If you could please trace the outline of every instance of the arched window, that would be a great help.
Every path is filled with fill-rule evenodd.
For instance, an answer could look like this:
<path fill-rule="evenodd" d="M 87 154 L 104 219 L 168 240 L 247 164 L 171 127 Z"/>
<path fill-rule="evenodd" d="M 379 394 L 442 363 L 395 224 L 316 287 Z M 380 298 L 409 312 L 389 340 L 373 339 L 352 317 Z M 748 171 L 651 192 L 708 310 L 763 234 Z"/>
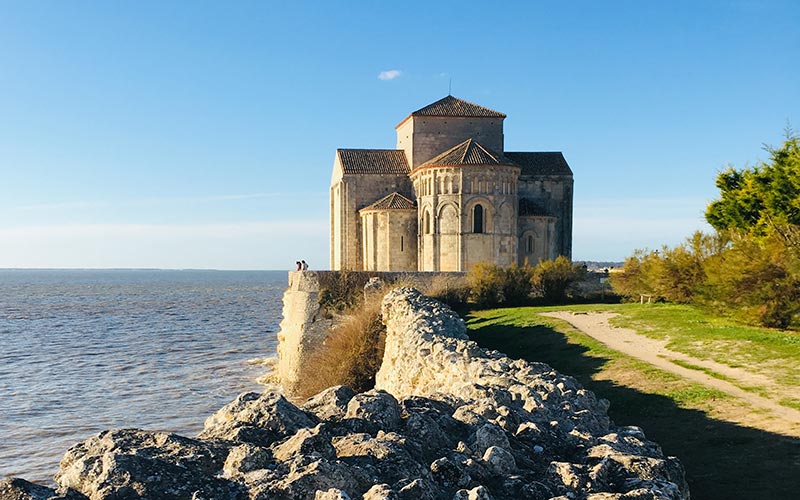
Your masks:
<path fill-rule="evenodd" d="M 532 254 L 533 252 L 533 236 L 528 234 L 527 238 L 526 253 L 528 254 Z"/>
<path fill-rule="evenodd" d="M 473 233 L 484 233 L 484 209 L 482 205 L 476 204 L 473 210 Z"/>
<path fill-rule="evenodd" d="M 431 233 L 431 229 L 430 224 L 431 226 L 430 215 L 427 209 L 424 213 L 423 218 L 424 234 L 429 234 Z"/>

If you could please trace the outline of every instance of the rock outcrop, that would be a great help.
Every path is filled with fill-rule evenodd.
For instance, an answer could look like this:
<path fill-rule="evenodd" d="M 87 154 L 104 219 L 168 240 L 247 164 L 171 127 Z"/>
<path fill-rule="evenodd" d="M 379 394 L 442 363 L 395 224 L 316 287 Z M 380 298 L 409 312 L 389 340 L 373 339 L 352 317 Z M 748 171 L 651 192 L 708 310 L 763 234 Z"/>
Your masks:
<path fill-rule="evenodd" d="M 409 288 L 389 292 L 382 305 L 387 331 L 386 351 L 375 389 L 358 395 L 345 387 L 331 387 L 297 407 L 277 393 L 243 394 L 206 420 L 204 430 L 196 439 L 131 429 L 105 432 L 71 448 L 62 461 L 56 491 L 19 480 L 0 481 L 0 499 L 214 499 L 506 499 L 604 500 L 609 499 L 687 499 L 689 495 L 680 462 L 667 456 L 636 427 L 614 427 L 606 415 L 608 404 L 546 365 L 512 360 L 497 352 L 485 351 L 466 339 L 464 323 L 449 309 Z"/>

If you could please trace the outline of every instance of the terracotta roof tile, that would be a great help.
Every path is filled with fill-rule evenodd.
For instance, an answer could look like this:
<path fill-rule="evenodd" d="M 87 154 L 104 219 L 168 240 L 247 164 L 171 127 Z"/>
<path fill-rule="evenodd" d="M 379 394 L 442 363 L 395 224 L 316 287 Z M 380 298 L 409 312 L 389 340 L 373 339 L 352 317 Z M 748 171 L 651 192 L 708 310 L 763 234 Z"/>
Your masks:
<path fill-rule="evenodd" d="M 574 175 L 561 152 L 507 152 L 504 154 L 516 164 L 522 167 L 521 176 L 534 175 Z"/>
<path fill-rule="evenodd" d="M 397 192 L 393 192 L 361 210 L 361 211 L 378 210 L 416 210 L 416 203 Z"/>
<path fill-rule="evenodd" d="M 432 116 L 455 117 L 489 117 L 506 118 L 505 114 L 484 107 L 449 95 L 437 101 L 411 113 L 411 116 Z"/>
<path fill-rule="evenodd" d="M 402 150 L 355 149 L 338 149 L 337 152 L 343 169 L 343 173 L 348 174 L 408 174 L 410 170 L 407 161 L 405 154 Z"/>
<path fill-rule="evenodd" d="M 418 167 L 457 165 L 516 165 L 513 161 L 501 154 L 490 150 L 472 139 L 468 139 L 447 151 L 422 164 Z"/>

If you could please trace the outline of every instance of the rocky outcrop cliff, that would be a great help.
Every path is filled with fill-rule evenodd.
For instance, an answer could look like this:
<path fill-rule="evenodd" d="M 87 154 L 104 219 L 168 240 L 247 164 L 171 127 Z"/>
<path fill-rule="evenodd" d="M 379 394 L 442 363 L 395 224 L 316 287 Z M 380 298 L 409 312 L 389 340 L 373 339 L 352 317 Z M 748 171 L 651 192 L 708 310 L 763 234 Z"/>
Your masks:
<path fill-rule="evenodd" d="M 689 496 L 679 461 L 667 456 L 636 427 L 614 427 L 606 415 L 607 403 L 544 364 L 512 360 L 499 353 L 483 350 L 466 339 L 464 323 L 450 309 L 412 289 L 397 289 L 383 299 L 383 314 L 387 329 L 386 350 L 375 390 L 357 395 L 344 386 L 330 388 L 297 407 L 275 392 L 243 394 L 205 421 L 205 429 L 196 439 L 131 429 L 105 432 L 69 449 L 56 476 L 59 492 L 18 480 L 0 481 L 0 499 L 89 498 L 93 500 L 138 498 L 167 499 L 491 499 L 685 499 Z"/>

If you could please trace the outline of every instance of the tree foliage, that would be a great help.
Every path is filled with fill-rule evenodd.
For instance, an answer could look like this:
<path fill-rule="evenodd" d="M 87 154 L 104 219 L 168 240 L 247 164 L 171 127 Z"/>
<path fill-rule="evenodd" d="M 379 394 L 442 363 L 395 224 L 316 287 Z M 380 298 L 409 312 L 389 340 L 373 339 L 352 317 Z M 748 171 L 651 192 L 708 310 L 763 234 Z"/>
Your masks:
<path fill-rule="evenodd" d="M 797 246 L 796 229 L 800 224 L 800 138 L 790 133 L 780 149 L 766 148 L 770 155 L 770 161 L 762 163 L 756 167 L 739 170 L 729 168 L 717 175 L 716 185 L 720 191 L 720 198 L 714 201 L 707 207 L 706 218 L 710 225 L 719 231 L 728 230 L 743 232 L 754 238 L 761 238 L 774 234 Z"/>
<path fill-rule="evenodd" d="M 731 168 L 719 174 L 716 181 L 721 196 L 707 207 L 706 218 L 717 231 L 711 235 L 696 233 L 683 244 L 672 248 L 664 247 L 658 251 L 638 250 L 626 260 L 621 274 L 612 276 L 611 283 L 617 293 L 637 301 L 641 293 L 672 302 L 698 304 L 770 327 L 785 328 L 797 323 L 800 315 L 800 183 L 800 142 L 796 136 L 789 135 L 780 149 L 769 149 L 771 160 L 756 167 L 739 170 Z"/>

